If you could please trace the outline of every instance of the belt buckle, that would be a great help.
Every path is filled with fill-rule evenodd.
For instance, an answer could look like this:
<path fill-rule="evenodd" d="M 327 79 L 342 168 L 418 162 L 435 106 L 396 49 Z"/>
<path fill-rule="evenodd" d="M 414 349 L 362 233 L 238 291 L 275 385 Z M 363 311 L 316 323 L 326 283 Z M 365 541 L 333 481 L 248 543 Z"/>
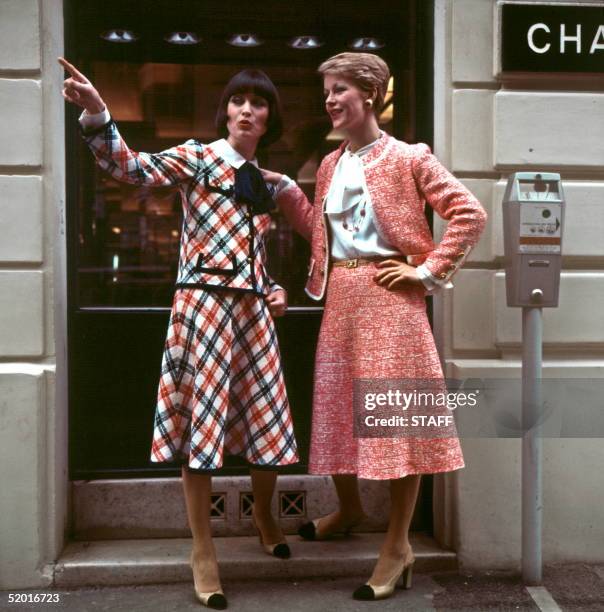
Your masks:
<path fill-rule="evenodd" d="M 358 259 L 354 258 L 356 259 L 347 260 L 346 263 L 346 268 L 350 268 L 349 269 L 358 267 Z"/>

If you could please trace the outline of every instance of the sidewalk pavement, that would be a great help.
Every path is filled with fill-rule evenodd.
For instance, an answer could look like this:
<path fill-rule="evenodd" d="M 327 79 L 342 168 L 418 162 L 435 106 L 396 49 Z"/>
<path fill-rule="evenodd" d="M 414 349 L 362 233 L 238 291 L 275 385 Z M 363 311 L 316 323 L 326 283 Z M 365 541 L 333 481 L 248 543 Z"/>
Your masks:
<path fill-rule="evenodd" d="M 469 574 L 450 571 L 414 573 L 412 590 L 397 589 L 392 598 L 378 602 L 357 602 L 351 598 L 352 591 L 367 578 L 354 576 L 305 579 L 233 579 L 223 584 L 229 603 L 229 610 L 245 612 L 361 612 L 375 610 L 382 612 L 400 611 L 417 612 L 475 611 L 479 612 L 529 610 L 548 612 L 556 611 L 601 612 L 604 608 L 604 565 L 577 563 L 545 566 L 543 576 L 543 585 L 547 590 L 536 588 L 534 599 L 522 582 L 518 573 L 497 571 Z M 198 611 L 206 609 L 195 600 L 191 582 L 134 586 L 41 589 L 31 590 L 20 589 L 0 592 L 0 611 L 34 611 L 59 610 L 72 612 L 172 612 Z M 58 595 L 57 603 L 8 603 L 10 593 L 18 593 L 33 598 L 36 593 L 52 593 Z M 549 594 L 553 600 L 548 602 Z"/>

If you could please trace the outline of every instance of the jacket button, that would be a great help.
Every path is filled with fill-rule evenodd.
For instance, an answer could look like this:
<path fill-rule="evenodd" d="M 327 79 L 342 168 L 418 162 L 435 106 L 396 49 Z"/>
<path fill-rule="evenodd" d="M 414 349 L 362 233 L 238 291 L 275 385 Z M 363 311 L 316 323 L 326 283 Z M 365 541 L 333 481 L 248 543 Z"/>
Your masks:
<path fill-rule="evenodd" d="M 447 273 L 441 273 L 440 276 L 441 279 L 445 279 L 447 275 L 445 274 Z"/>
<path fill-rule="evenodd" d="M 253 261 L 253 258 L 251 257 L 247 257 L 246 260 L 249 264 L 250 263 Z"/>
<path fill-rule="evenodd" d="M 251 235 L 247 235 L 249 236 L 246 236 L 246 240 L 249 242 L 253 241 L 252 240 L 252 236 Z"/>

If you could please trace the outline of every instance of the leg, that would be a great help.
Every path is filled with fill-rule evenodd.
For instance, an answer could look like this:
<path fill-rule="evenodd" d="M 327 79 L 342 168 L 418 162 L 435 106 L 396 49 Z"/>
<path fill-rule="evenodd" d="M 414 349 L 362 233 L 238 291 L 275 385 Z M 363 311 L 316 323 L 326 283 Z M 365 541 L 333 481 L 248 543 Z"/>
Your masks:
<path fill-rule="evenodd" d="M 363 510 L 358 487 L 358 480 L 355 474 L 346 474 L 342 475 L 332 475 L 339 501 L 339 509 L 325 516 L 304 525 L 300 528 L 299 533 L 303 538 L 311 540 L 323 540 L 337 533 L 346 532 L 366 518 Z"/>
<path fill-rule="evenodd" d="M 375 587 L 390 585 L 393 589 L 382 591 L 383 596 L 389 596 L 393 591 L 396 580 L 406 566 L 410 565 L 414 559 L 412 550 L 409 543 L 409 529 L 418 494 L 421 475 L 410 475 L 400 479 L 391 480 L 390 484 L 391 492 L 391 508 L 388 528 L 385 539 L 381 548 L 379 558 L 368 584 L 372 585 L 376 591 Z"/>
<path fill-rule="evenodd" d="M 336 511 L 322 518 L 319 531 L 325 533 L 341 531 L 345 531 L 348 526 L 357 524 L 366 518 L 362 505 L 358 485 L 358 480 L 356 475 L 348 474 L 343 475 L 332 475 L 332 479 L 335 486 L 339 502 L 339 509 Z"/>
<path fill-rule="evenodd" d="M 193 548 L 191 558 L 191 562 L 196 593 L 208 593 L 221 590 L 216 554 L 211 535 L 210 520 L 211 496 L 211 476 L 202 474 L 193 474 L 182 467 L 182 478 L 187 510 L 188 520 L 193 538 Z"/>
<path fill-rule="evenodd" d="M 403 478 L 390 481 L 391 497 L 391 508 L 388 528 L 380 555 L 384 555 L 399 558 L 408 553 L 410 548 L 409 539 L 409 529 L 417 499 L 421 475 L 410 475 Z"/>
<path fill-rule="evenodd" d="M 272 470 L 257 470 L 252 468 L 250 471 L 254 498 L 253 517 L 256 525 L 261 535 L 262 544 L 266 547 L 272 547 L 277 544 L 283 543 L 285 539 L 279 525 L 272 516 L 271 505 L 277 477 L 277 472 Z"/>

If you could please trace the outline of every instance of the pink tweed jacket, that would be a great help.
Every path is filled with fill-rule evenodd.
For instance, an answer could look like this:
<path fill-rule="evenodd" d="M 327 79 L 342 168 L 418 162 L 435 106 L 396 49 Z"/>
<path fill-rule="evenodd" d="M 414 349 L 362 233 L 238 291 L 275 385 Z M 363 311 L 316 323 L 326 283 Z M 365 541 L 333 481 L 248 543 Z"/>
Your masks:
<path fill-rule="evenodd" d="M 487 214 L 477 199 L 446 169 L 423 143 L 411 145 L 385 134 L 380 140 L 362 159 L 369 196 L 373 207 L 377 229 L 386 240 L 403 254 L 411 265 L 424 264 L 434 276 L 445 281 L 449 280 L 462 264 L 479 238 L 487 219 Z M 294 229 L 311 242 L 311 254 L 306 291 L 309 296 L 317 300 L 324 298 L 329 266 L 329 240 L 324 211 L 325 201 L 337 162 L 347 143 L 343 143 L 338 149 L 325 157 L 318 170 L 314 206 L 310 204 L 300 188 L 294 185 L 282 191 L 277 199 L 280 208 Z M 435 245 L 424 211 L 426 201 L 448 224 L 440 243 Z"/>

